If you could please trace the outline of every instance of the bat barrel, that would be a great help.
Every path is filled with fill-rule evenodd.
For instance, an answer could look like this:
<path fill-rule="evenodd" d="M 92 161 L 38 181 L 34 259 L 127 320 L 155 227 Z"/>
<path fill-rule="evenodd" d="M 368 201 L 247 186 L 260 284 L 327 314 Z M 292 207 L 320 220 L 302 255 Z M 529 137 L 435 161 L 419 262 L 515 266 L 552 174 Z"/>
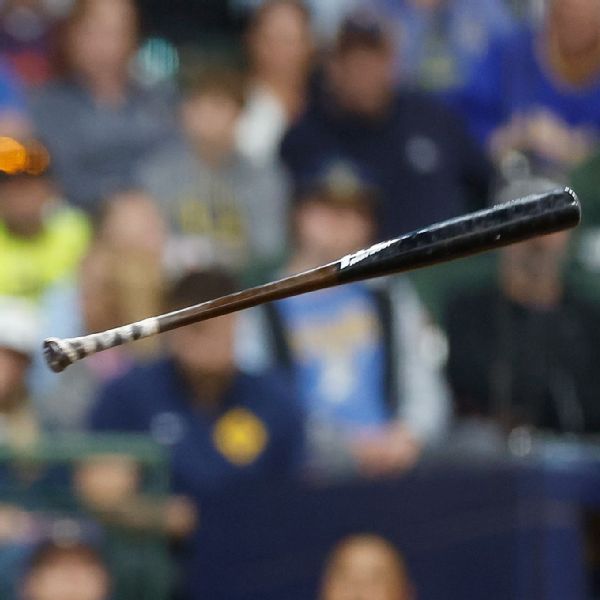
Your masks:
<path fill-rule="evenodd" d="M 569 188 L 562 188 L 549 193 L 530 196 L 440 223 L 387 242 L 377 244 L 371 248 L 343 258 L 340 262 L 339 281 L 348 282 L 416 269 L 495 249 L 540 235 L 548 234 L 576 226 L 581 220 L 581 207 L 576 194 Z"/>

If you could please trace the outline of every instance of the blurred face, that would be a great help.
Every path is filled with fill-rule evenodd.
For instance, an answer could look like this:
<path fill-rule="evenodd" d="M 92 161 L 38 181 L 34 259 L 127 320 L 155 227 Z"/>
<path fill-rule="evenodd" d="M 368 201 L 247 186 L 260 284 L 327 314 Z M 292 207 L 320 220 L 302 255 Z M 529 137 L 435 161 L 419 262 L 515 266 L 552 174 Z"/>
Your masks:
<path fill-rule="evenodd" d="M 334 92 L 339 104 L 347 110 L 368 116 L 376 116 L 384 111 L 387 107 L 394 89 L 392 54 L 388 49 L 356 48 L 337 55 L 330 64 L 330 77 Z"/>
<path fill-rule="evenodd" d="M 29 363 L 25 357 L 8 349 L 0 348 L 0 410 L 4 407 L 6 403 L 10 403 L 23 389 L 27 370 Z"/>
<path fill-rule="evenodd" d="M 212 376 L 221 376 L 229 374 L 234 368 L 234 340 L 235 318 L 232 314 L 173 330 L 169 335 L 168 341 L 170 350 L 176 361 L 191 378 L 197 375 Z"/>
<path fill-rule="evenodd" d="M 79 557 L 75 552 L 59 557 L 40 567 L 29 577 L 25 587 L 25 600 L 106 600 L 108 596 L 109 583 L 107 574 L 103 567 L 85 556 Z"/>
<path fill-rule="evenodd" d="M 92 248 L 87 256 L 83 260 L 79 276 L 81 305 L 85 324 L 88 331 L 93 332 L 100 331 L 118 326 L 122 322 L 117 283 L 114 276 L 114 259 L 110 252 L 97 244 Z"/>
<path fill-rule="evenodd" d="M 48 180 L 42 177 L 34 178 L 27 178 L 17 177 L 0 183 L 0 218 L 11 231 L 19 235 L 28 236 L 37 234 L 42 226 L 44 210 L 52 196 L 52 188 Z"/>
<path fill-rule="evenodd" d="M 410 600 L 412 596 L 410 586 L 394 552 L 384 542 L 374 538 L 360 538 L 345 545 L 335 556 L 326 574 L 322 596 L 322 600 Z"/>
<path fill-rule="evenodd" d="M 206 92 L 189 98 L 184 101 L 181 109 L 182 123 L 185 133 L 195 144 L 220 147 L 226 144 L 233 144 L 235 133 L 236 125 L 242 110 L 238 103 L 232 98 L 223 93 L 213 92 Z"/>
<path fill-rule="evenodd" d="M 122 503 L 132 498 L 137 491 L 140 477 L 138 466 L 133 459 L 121 455 L 111 456 L 107 455 L 90 458 L 77 469 L 75 477 L 75 484 L 79 495 L 86 501 L 87 505 L 102 510 L 114 510 L 120 507 Z"/>
<path fill-rule="evenodd" d="M 265 13 L 255 29 L 249 36 L 249 52 L 254 69 L 260 73 L 277 77 L 288 77 L 299 72 L 305 72 L 309 64 L 313 48 L 312 34 L 307 20 L 300 10 L 290 5 L 282 4 L 273 7 Z"/>
<path fill-rule="evenodd" d="M 600 40 L 600 3 L 596 0 L 554 0 L 550 12 L 550 23 L 564 53 L 573 54 L 585 53 L 591 49 L 595 49 Z"/>
<path fill-rule="evenodd" d="M 554 234 L 538 237 L 519 244 L 515 244 L 507 247 L 502 251 L 502 262 L 505 274 L 510 274 L 514 272 L 525 274 L 532 282 L 542 279 L 559 277 L 565 261 L 570 236 L 569 232 L 559 232 Z"/>
<path fill-rule="evenodd" d="M 137 33 L 137 20 L 134 7 L 129 0 L 92 0 L 87 3 L 87 9 L 78 21 L 73 24 L 67 36 L 67 50 L 72 68 L 86 78 L 93 80 L 98 77 L 123 73 L 135 49 Z"/>
<path fill-rule="evenodd" d="M 305 200 L 297 210 L 296 217 L 297 242 L 300 247 L 308 251 L 323 262 L 335 260 L 345 255 L 369 246 L 374 238 L 374 226 L 373 219 L 365 212 L 349 207 L 337 206 L 316 200 Z"/>

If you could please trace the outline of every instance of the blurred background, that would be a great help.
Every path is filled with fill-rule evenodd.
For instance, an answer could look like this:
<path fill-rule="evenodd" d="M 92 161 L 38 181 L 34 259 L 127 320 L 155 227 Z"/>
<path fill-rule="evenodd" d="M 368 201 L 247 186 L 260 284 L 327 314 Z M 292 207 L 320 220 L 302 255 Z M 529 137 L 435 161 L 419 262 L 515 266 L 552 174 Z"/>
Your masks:
<path fill-rule="evenodd" d="M 600 350 L 600 4 L 593 0 L 0 0 L 0 598 L 12 600 L 370 600 L 600 598 L 600 368 L 594 357 Z M 56 376 L 43 365 L 40 340 L 100 331 L 315 267 L 375 243 L 444 219 L 571 184 L 582 200 L 584 219 L 578 230 L 539 238 L 493 253 L 399 276 L 313 293 L 199 324 L 92 356 Z"/>

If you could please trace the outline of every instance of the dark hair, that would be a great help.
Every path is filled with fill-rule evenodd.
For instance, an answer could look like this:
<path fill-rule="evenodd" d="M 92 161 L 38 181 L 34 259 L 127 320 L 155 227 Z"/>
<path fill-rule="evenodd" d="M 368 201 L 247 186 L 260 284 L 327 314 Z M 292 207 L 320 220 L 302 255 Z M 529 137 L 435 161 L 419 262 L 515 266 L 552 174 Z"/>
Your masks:
<path fill-rule="evenodd" d="M 341 55 L 357 49 L 363 49 L 375 51 L 383 51 L 389 49 L 390 43 L 384 24 L 377 18 L 369 14 L 358 13 L 350 16 L 344 20 L 338 32 L 334 47 L 334 52 Z"/>
<path fill-rule="evenodd" d="M 204 68 L 195 68 L 187 70 L 183 70 L 179 81 L 181 94 L 183 98 L 189 98 L 206 94 L 214 93 L 226 96 L 235 101 L 240 107 L 244 106 L 246 99 L 246 81 L 241 71 L 233 67 L 226 65 L 210 65 Z"/>
<path fill-rule="evenodd" d="M 193 271 L 184 275 L 172 284 L 167 291 L 166 298 L 167 310 L 178 310 L 191 305 L 204 302 L 233 293 L 240 289 L 234 277 L 226 271 L 216 268 L 212 268 L 201 271 Z"/>

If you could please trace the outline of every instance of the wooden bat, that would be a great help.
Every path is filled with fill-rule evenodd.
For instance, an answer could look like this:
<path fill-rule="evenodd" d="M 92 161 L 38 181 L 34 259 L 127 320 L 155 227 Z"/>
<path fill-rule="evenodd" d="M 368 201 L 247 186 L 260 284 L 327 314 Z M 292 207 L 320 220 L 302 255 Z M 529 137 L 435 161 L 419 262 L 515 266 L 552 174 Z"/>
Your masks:
<path fill-rule="evenodd" d="M 73 363 L 90 355 L 131 341 L 137 340 L 180 327 L 265 303 L 342 284 L 408 271 L 501 247 L 537 236 L 573 227 L 579 223 L 581 215 L 580 205 L 576 195 L 570 188 L 564 188 L 543 194 L 530 196 L 433 225 L 346 256 L 339 260 L 296 275 L 176 311 L 99 333 L 68 339 L 48 338 L 44 343 L 45 360 L 53 371 L 60 372 Z"/>

